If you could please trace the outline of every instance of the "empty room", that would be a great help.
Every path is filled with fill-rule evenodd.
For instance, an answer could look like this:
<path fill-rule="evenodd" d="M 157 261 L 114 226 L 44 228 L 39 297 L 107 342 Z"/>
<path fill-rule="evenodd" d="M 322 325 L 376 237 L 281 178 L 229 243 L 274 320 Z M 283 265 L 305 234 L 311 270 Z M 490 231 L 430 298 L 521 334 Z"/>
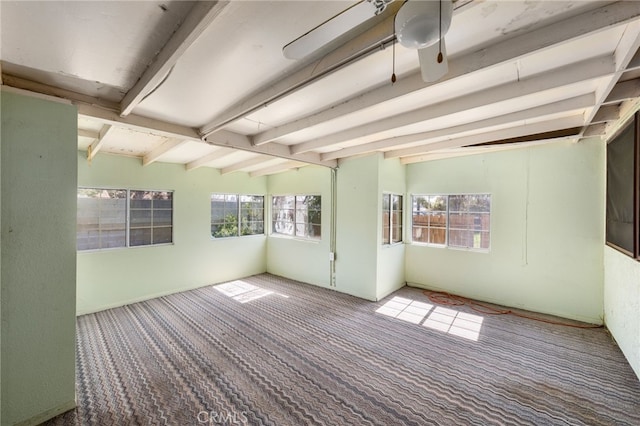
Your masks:
<path fill-rule="evenodd" d="M 0 6 L 1 129 L 0 146 L 0 425 L 565 425 L 640 425 L 640 1 L 427 0 L 1 1 Z"/>

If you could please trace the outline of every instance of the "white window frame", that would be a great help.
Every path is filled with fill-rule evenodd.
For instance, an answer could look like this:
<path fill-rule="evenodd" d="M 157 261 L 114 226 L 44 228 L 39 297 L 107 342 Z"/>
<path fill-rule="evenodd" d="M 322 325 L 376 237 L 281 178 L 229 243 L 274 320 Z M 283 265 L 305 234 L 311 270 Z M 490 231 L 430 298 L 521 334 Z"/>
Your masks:
<path fill-rule="evenodd" d="M 229 193 L 213 192 L 210 197 L 210 203 L 214 195 L 231 196 L 237 196 L 237 202 L 236 217 L 237 221 L 236 225 L 237 227 L 237 231 L 236 235 L 220 236 L 216 237 L 211 232 L 211 226 L 210 229 L 210 237 L 215 240 L 222 239 L 242 237 L 247 237 L 265 235 L 266 230 L 265 229 L 265 195 L 255 194 L 245 194 Z M 242 197 L 260 197 L 262 200 L 262 233 L 243 234 L 241 233 L 242 225 Z M 211 216 L 210 225 L 213 226 L 213 218 Z"/>
<path fill-rule="evenodd" d="M 322 195 L 315 193 L 305 193 L 301 194 L 277 194 L 271 195 L 270 204 L 270 235 L 274 237 L 296 239 L 313 242 L 320 242 L 322 239 Z M 298 197 L 312 197 L 310 196 L 317 197 L 320 199 L 320 223 L 315 224 L 320 227 L 320 234 L 318 237 L 305 235 L 298 235 L 298 225 L 302 225 L 307 226 L 311 224 L 308 222 L 297 222 L 298 201 Z M 274 217 L 274 200 L 279 197 L 293 197 L 293 221 L 289 223 L 293 224 L 293 230 L 292 234 L 276 231 L 274 225 L 275 220 Z"/>
<path fill-rule="evenodd" d="M 449 194 L 439 194 L 415 194 L 411 195 L 411 211 L 410 215 L 411 219 L 411 239 L 412 243 L 421 245 L 425 245 L 435 247 L 448 247 L 449 221 L 448 207 L 449 205 L 448 201 L 449 197 Z M 446 197 L 446 209 L 444 210 L 444 214 L 446 218 L 446 224 L 444 228 L 445 240 L 442 244 L 438 243 L 434 243 L 418 241 L 413 241 L 414 229 L 414 199 L 417 197 Z M 426 227 L 430 230 L 432 228 L 430 224 Z M 428 216 L 432 216 L 431 212 L 428 212 Z"/>
<path fill-rule="evenodd" d="M 404 214 L 404 205 L 405 199 L 404 194 L 400 194 L 391 192 L 383 192 L 382 197 L 382 209 L 381 209 L 383 217 L 382 230 L 382 246 L 389 246 L 403 244 L 404 240 L 404 231 L 405 229 L 404 225 L 405 221 Z M 393 208 L 393 197 L 400 197 L 400 218 L 401 222 L 399 231 L 400 237 L 398 241 L 394 241 L 394 237 L 396 237 L 394 230 L 393 214 L 395 210 Z M 384 235 L 385 225 L 384 220 L 385 204 L 384 198 L 388 196 L 389 206 L 389 220 L 388 224 L 389 230 L 389 241 L 385 243 Z"/>
<path fill-rule="evenodd" d="M 85 189 L 103 191 L 126 191 L 125 222 L 125 246 L 86 249 L 77 251 L 82 253 L 87 252 L 104 251 L 130 248 L 135 249 L 145 247 L 170 245 L 174 245 L 174 230 L 175 226 L 174 215 L 174 198 L 175 190 L 169 190 L 144 189 L 130 188 L 100 187 L 90 186 L 79 186 L 77 190 Z M 171 227 L 171 241 L 167 242 L 135 245 L 131 245 L 130 234 L 131 236 L 131 191 L 136 192 L 162 192 L 171 193 L 171 225 L 154 226 L 152 222 L 150 229 L 153 231 L 154 228 L 167 227 Z"/>
<path fill-rule="evenodd" d="M 492 229 L 491 219 L 493 215 L 493 211 L 492 194 L 487 192 L 482 192 L 478 193 L 452 193 L 448 194 L 436 193 L 429 193 L 411 194 L 411 244 L 432 247 L 466 251 L 481 252 L 488 253 L 491 249 L 492 234 L 491 227 Z M 480 248 L 464 246 L 451 245 L 450 236 L 451 225 L 450 214 L 450 197 L 455 196 L 482 196 L 480 195 L 489 196 L 489 211 L 481 213 L 489 215 L 489 227 L 487 232 L 489 236 L 489 244 L 487 248 L 478 247 Z M 447 201 L 446 216 L 447 220 L 446 225 L 445 240 L 445 244 L 437 244 L 425 242 L 418 242 L 413 240 L 414 214 L 413 206 L 415 197 L 429 197 L 432 196 L 443 196 L 447 197 Z"/>

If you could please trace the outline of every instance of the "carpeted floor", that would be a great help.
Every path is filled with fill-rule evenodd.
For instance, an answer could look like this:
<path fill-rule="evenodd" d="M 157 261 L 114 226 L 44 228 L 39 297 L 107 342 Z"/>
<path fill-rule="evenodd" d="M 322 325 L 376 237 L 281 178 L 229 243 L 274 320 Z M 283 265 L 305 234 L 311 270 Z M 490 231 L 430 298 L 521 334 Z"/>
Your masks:
<path fill-rule="evenodd" d="M 606 330 L 565 328 L 510 316 L 484 316 L 465 307 L 434 306 L 419 289 L 404 288 L 377 304 L 325 289 L 264 274 L 222 285 L 211 286 L 81 317 L 77 319 L 77 409 L 49 421 L 51 425 L 196 425 L 208 424 L 289 425 L 456 425 L 473 424 L 556 425 L 640 425 L 640 383 Z"/>

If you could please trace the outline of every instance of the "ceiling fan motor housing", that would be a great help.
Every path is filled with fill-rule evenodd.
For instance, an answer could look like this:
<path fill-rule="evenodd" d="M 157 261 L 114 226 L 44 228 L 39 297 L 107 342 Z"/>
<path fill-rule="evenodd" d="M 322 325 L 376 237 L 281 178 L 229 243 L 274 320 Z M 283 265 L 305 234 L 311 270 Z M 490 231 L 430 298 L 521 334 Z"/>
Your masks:
<path fill-rule="evenodd" d="M 450 26 L 453 10 L 453 4 L 451 0 L 408 0 L 399 10 L 395 19 L 395 29 L 398 40 L 402 45 L 408 48 L 421 49 L 434 44 L 447 32 Z"/>

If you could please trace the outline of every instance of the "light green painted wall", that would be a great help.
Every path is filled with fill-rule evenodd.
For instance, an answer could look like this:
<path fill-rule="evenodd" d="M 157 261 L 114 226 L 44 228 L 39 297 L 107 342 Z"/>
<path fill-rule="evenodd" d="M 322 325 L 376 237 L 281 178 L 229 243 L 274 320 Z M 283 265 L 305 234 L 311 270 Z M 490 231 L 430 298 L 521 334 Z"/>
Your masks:
<path fill-rule="evenodd" d="M 482 300 L 600 324 L 603 316 L 604 175 L 604 144 L 593 139 L 577 143 L 563 142 L 528 148 L 409 165 L 407 169 L 408 190 L 410 194 L 455 193 L 492 193 L 491 250 L 487 253 L 413 245 L 406 247 L 406 277 L 408 282 L 420 286 L 444 290 Z"/>
<path fill-rule="evenodd" d="M 604 297 L 605 323 L 638 377 L 640 379 L 640 284 L 640 263 L 616 250 L 606 246 L 604 256 Z"/>
<path fill-rule="evenodd" d="M 336 256 L 335 290 L 370 300 L 377 300 L 404 285 L 404 244 L 383 248 L 381 239 L 382 219 L 381 212 L 383 191 L 403 194 L 405 190 L 405 168 L 396 160 L 384 160 L 382 153 L 341 161 L 337 171 Z M 330 267 L 329 256 L 330 248 L 331 170 L 320 167 L 306 167 L 300 170 L 273 175 L 268 178 L 269 193 L 273 195 L 298 194 L 322 194 L 323 237 L 319 243 L 270 235 L 268 239 L 267 269 L 270 273 L 326 287 L 330 285 Z"/>
<path fill-rule="evenodd" d="M 12 425 L 19 422 L 38 423 L 75 406 L 75 303 L 76 269 L 75 231 L 76 225 L 76 187 L 77 113 L 75 107 L 14 94 L 3 91 L 1 95 L 2 124 L 1 129 L 1 262 L 1 327 L 2 424 Z"/>
<path fill-rule="evenodd" d="M 268 190 L 271 195 L 320 195 L 322 204 L 322 217 L 321 240 L 317 241 L 292 238 L 270 234 L 267 243 L 267 271 L 272 274 L 320 286 L 326 287 L 330 286 L 330 264 L 329 260 L 330 244 L 331 186 L 331 170 L 327 168 L 318 166 L 308 166 L 300 169 L 268 176 Z"/>
<path fill-rule="evenodd" d="M 389 294 L 405 285 L 405 244 L 381 245 L 382 237 L 381 232 L 378 232 L 378 249 L 376 299 L 380 300 Z M 410 210 L 410 203 L 406 196 L 406 167 L 400 163 L 399 159 L 389 159 L 385 160 L 382 154 L 377 154 L 379 163 L 379 193 L 391 193 L 403 195 L 404 230 L 404 234 L 408 235 L 406 226 L 407 210 Z M 378 213 L 378 230 L 382 230 L 382 215 Z M 382 207 L 381 202 L 378 211 L 381 212 Z"/>
<path fill-rule="evenodd" d="M 78 281 L 78 314 L 92 312 L 190 289 L 261 273 L 266 271 L 266 236 L 250 236 L 234 238 L 212 239 L 210 235 L 210 196 L 212 192 L 266 195 L 266 178 L 250 178 L 247 173 L 234 173 L 220 176 L 219 171 L 209 168 L 202 168 L 187 172 L 182 164 L 155 163 L 143 168 L 139 159 L 100 154 L 89 165 L 83 152 L 78 152 L 79 185 L 89 187 L 123 188 L 174 191 L 174 244 L 170 245 L 79 252 L 77 261 Z"/>
<path fill-rule="evenodd" d="M 381 224 L 381 192 L 379 188 L 379 165 L 380 159 L 378 154 L 341 161 L 337 174 L 337 204 L 336 275 L 336 290 L 370 300 L 377 300 L 377 262 L 379 245 L 381 238 L 381 228 L 377 225 Z"/>

